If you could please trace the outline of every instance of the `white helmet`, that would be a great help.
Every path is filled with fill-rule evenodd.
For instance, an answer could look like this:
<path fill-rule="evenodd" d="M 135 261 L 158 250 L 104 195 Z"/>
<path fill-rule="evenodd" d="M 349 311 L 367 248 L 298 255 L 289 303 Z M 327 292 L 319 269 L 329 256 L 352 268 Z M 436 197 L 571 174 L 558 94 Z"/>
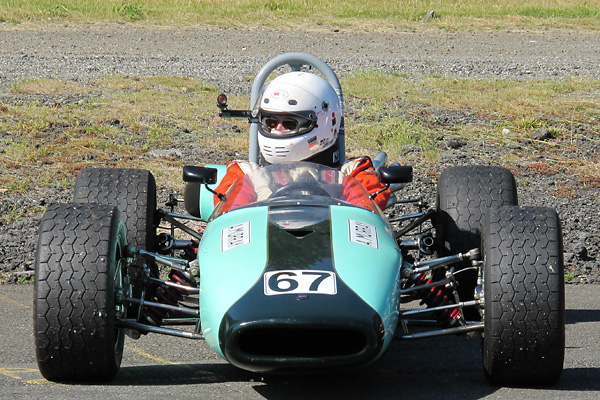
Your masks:
<path fill-rule="evenodd" d="M 275 78 L 264 88 L 254 112 L 259 121 L 259 129 L 258 142 L 262 156 L 269 163 L 274 163 L 305 160 L 329 148 L 335 144 L 341 124 L 341 107 L 339 98 L 332 86 L 324 79 L 314 74 L 306 72 L 290 72 Z"/>

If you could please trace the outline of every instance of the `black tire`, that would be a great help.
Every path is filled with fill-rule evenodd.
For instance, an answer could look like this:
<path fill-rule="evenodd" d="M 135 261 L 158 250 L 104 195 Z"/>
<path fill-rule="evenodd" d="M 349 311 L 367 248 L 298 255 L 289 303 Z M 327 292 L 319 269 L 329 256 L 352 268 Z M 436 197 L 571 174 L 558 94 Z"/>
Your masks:
<path fill-rule="evenodd" d="M 74 203 L 93 203 L 117 206 L 124 220 L 129 236 L 128 240 L 130 245 L 150 251 L 154 251 L 156 238 L 156 228 L 154 224 L 154 214 L 156 210 L 156 185 L 154 177 L 149 171 L 137 169 L 105 168 L 89 168 L 81 171 L 76 179 L 74 193 Z"/>
<path fill-rule="evenodd" d="M 436 224 L 440 246 L 439 254 L 443 256 L 466 252 L 474 248 L 480 248 L 483 213 L 488 209 L 496 207 L 518 205 L 516 184 L 512 174 L 508 169 L 496 166 L 476 166 L 459 166 L 448 168 L 441 173 L 437 187 L 437 212 L 438 218 Z M 473 269 L 458 273 L 456 277 L 459 284 L 458 293 L 461 301 L 473 300 L 477 278 L 477 271 Z M 477 310 L 469 308 L 465 310 L 465 315 L 468 320 L 479 319 Z M 470 266 L 468 262 L 454 265 L 457 271 Z"/>
<path fill-rule="evenodd" d="M 565 296 L 562 234 L 559 218 L 553 209 L 538 207 L 504 207 L 488 211 L 484 219 L 482 251 L 484 259 L 484 313 L 483 364 L 485 373 L 491 383 L 510 386 L 552 385 L 559 379 L 563 369 L 565 346 Z"/>
<path fill-rule="evenodd" d="M 81 171 L 77 177 L 74 192 L 74 203 L 94 203 L 115 206 L 119 209 L 127 229 L 129 245 L 152 252 L 156 251 L 156 227 L 154 221 L 154 216 L 156 209 L 156 185 L 154 176 L 148 170 L 112 168 L 89 168 Z M 144 271 L 140 267 L 146 264 L 155 276 L 159 276 L 154 260 L 135 257 L 128 274 L 134 287 L 133 295 L 138 298 L 142 291 L 142 283 L 144 276 Z M 151 298 L 151 293 L 147 292 L 147 298 Z M 132 311 L 138 306 L 132 306 Z"/>
<path fill-rule="evenodd" d="M 39 369 L 46 379 L 56 381 L 106 381 L 112 379 L 119 370 L 122 357 L 124 341 L 123 330 L 115 327 L 116 317 L 125 317 L 125 308 L 115 300 L 116 293 L 127 289 L 125 249 L 126 244 L 126 229 L 117 208 L 92 204 L 65 204 L 50 207 L 44 215 L 40 227 L 35 266 L 34 307 L 34 329 L 36 353 Z"/>
<path fill-rule="evenodd" d="M 196 182 L 188 182 L 185 188 L 184 195 L 184 203 L 186 211 L 192 216 L 200 218 L 200 196 L 201 184 Z"/>

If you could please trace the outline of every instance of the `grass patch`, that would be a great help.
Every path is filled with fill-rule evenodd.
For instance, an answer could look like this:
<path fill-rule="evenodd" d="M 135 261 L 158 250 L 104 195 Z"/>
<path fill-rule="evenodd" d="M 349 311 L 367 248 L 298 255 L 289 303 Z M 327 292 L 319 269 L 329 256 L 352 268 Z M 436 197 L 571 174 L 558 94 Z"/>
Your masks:
<path fill-rule="evenodd" d="M 132 22 L 160 25 L 194 25 L 199 23 L 229 26 L 234 25 L 260 25 L 281 28 L 295 28 L 299 25 L 373 28 L 419 28 L 425 26 L 446 29 L 492 29 L 512 27 L 547 27 L 599 30 L 598 19 L 600 15 L 600 5 L 596 2 L 584 2 L 573 0 L 507 0 L 500 2 L 489 0 L 450 0 L 442 2 L 433 0 L 323 0 L 306 1 L 294 0 L 212 0 L 200 1 L 178 0 L 57 0 L 1 0 L 0 5 L 0 21 L 15 22 L 36 21 L 45 22 L 49 21 L 84 23 L 107 22 Z M 424 15 L 434 9 L 438 17 L 426 23 L 421 22 Z"/>
<path fill-rule="evenodd" d="M 565 276 L 565 280 L 566 282 L 570 282 L 574 280 L 576 276 L 572 273 L 567 273 L 563 276 Z"/>
<path fill-rule="evenodd" d="M 215 88 L 192 79 L 162 77 L 132 78 L 114 75 L 84 84 L 50 80 L 28 80 L 16 83 L 11 90 L 11 103 L 2 105 L 0 116 L 0 188 L 7 193 L 23 193 L 34 187 L 54 185 L 64 179 L 70 180 L 82 169 L 89 166 L 107 165 L 117 167 L 134 167 L 171 170 L 173 177 L 180 178 L 180 168 L 186 160 L 166 160 L 146 156 L 151 149 L 165 149 L 195 146 L 210 142 L 211 146 L 230 151 L 237 150 L 240 143 L 232 139 L 232 133 L 223 134 L 225 121 L 218 119 L 215 101 L 218 94 Z M 77 101 L 69 102 L 74 95 Z"/>
<path fill-rule="evenodd" d="M 134 167 L 152 169 L 157 175 L 161 186 L 180 187 L 180 167 L 191 160 L 198 151 L 208 148 L 233 153 L 247 150 L 247 123 L 243 120 L 223 120 L 218 118 L 215 100 L 218 93 L 215 88 L 194 79 L 166 77 L 139 77 L 112 76 L 83 83 L 37 79 L 18 82 L 11 87 L 10 102 L 0 102 L 0 191 L 21 194 L 33 188 L 68 184 L 82 168 L 93 166 Z M 525 165 L 534 172 L 549 175 L 566 172 L 577 177 L 581 185 L 600 186 L 600 156 L 585 150 L 600 142 L 598 123 L 600 119 L 600 81 L 584 79 L 510 81 L 490 79 L 454 79 L 432 76 L 415 79 L 402 75 L 372 72 L 350 75 L 342 79 L 346 103 L 346 142 L 349 155 L 375 154 L 379 151 L 387 151 L 390 160 L 410 164 L 435 164 L 452 139 L 460 147 L 460 140 L 476 140 L 488 146 L 513 146 L 501 160 L 487 160 L 485 151 L 475 155 L 483 160 L 516 168 Z M 150 157 L 151 150 L 173 150 L 185 151 L 182 157 Z M 230 98 L 231 108 L 246 108 L 250 100 L 247 96 Z M 539 140 L 532 138 L 538 129 L 548 129 L 551 139 Z M 573 188 L 557 189 L 557 196 L 570 198 Z"/>
<path fill-rule="evenodd" d="M 370 143 L 375 143 L 391 155 L 418 162 L 434 160 L 442 149 L 438 139 L 475 139 L 487 145 L 514 145 L 515 149 L 502 160 L 490 160 L 510 165 L 525 161 L 533 165 L 533 169 L 549 174 L 568 171 L 577 174 L 582 181 L 594 185 L 600 177 L 599 158 L 579 149 L 587 141 L 600 141 L 598 125 L 600 118 L 600 81 L 594 80 L 570 78 L 559 81 L 546 79 L 521 81 L 490 79 L 454 79 L 432 76 L 416 79 L 398 75 L 384 75 L 377 73 L 364 73 L 346 77 L 343 82 L 347 112 L 352 113 L 346 117 L 347 144 L 351 152 L 355 146 L 362 151 Z M 547 130 L 550 140 L 535 140 L 536 132 L 541 129 Z M 544 164 L 536 164 L 541 153 L 546 157 Z M 578 157 L 568 159 L 564 155 L 565 150 Z"/>

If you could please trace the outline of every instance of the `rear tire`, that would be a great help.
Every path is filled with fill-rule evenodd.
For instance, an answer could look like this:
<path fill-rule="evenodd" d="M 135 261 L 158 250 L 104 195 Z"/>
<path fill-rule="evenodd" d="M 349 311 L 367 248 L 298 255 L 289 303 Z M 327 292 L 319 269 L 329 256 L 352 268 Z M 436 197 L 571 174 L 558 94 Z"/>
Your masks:
<path fill-rule="evenodd" d="M 474 248 L 479 248 L 481 243 L 482 220 L 485 210 L 496 207 L 518 205 L 516 184 L 512 174 L 508 169 L 496 166 L 474 166 L 458 166 L 446 169 L 441 173 L 437 187 L 438 242 L 441 243 L 440 255 L 444 256 L 464 253 Z M 456 278 L 459 284 L 458 293 L 461 301 L 473 300 L 477 281 L 477 270 L 466 270 L 457 274 Z M 479 320 L 479 315 L 476 309 L 470 308 L 465 308 L 465 316 L 467 320 Z M 471 266 L 469 262 L 454 264 L 457 271 Z"/>
<path fill-rule="evenodd" d="M 156 185 L 154 177 L 149 171 L 137 169 L 105 168 L 89 168 L 81 171 L 76 179 L 74 193 L 74 203 L 93 203 L 116 206 L 120 211 L 129 234 L 129 244 L 149 251 L 154 251 L 156 236 L 156 228 L 154 224 L 154 214 L 156 210 Z"/>
<path fill-rule="evenodd" d="M 485 373 L 490 382 L 508 386 L 553 384 L 559 379 L 563 369 L 565 346 L 565 296 L 562 233 L 559 218 L 553 209 L 538 207 L 502 207 L 488 212 L 484 218 L 482 252 L 484 259 L 484 313 L 483 364 Z"/>
<path fill-rule="evenodd" d="M 56 381 L 106 381 L 112 379 L 120 368 L 124 342 L 123 330 L 115 326 L 116 317 L 125 318 L 125 307 L 116 300 L 117 293 L 128 290 L 126 271 L 127 263 L 124 257 L 126 246 L 126 229 L 116 208 L 92 204 L 64 204 L 50 207 L 44 215 L 41 223 L 35 265 L 34 306 L 34 330 L 37 360 L 40 371 L 46 379 Z"/>
<path fill-rule="evenodd" d="M 156 186 L 155 179 L 150 171 L 138 169 L 104 168 L 89 168 L 81 171 L 76 179 L 74 193 L 74 202 L 83 204 L 94 203 L 118 207 L 125 224 L 129 236 L 128 241 L 131 246 L 152 252 L 156 251 L 156 227 L 154 223 L 154 216 L 156 209 Z M 142 257 L 135 257 L 132 263 L 135 267 L 130 268 L 129 275 L 134 288 L 134 296 L 139 298 L 145 271 L 141 268 L 145 263 L 157 277 L 158 273 L 154 260 L 147 260 Z"/>

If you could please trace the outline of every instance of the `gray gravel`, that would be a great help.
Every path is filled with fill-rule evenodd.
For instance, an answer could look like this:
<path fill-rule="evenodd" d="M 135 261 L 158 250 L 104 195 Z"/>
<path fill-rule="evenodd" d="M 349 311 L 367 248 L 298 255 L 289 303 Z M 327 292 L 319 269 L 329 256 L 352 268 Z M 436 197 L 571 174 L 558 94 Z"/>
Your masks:
<path fill-rule="evenodd" d="M 406 72 L 412 75 L 437 73 L 446 76 L 519 78 L 538 78 L 572 76 L 600 77 L 600 33 L 506 31 L 483 32 L 407 31 L 357 32 L 350 30 L 281 31 L 264 28 L 245 29 L 216 27 L 166 28 L 151 28 L 117 24 L 111 25 L 66 26 L 62 25 L 37 26 L 0 24 L 0 85 L 6 85 L 21 78 L 40 77 L 79 80 L 110 74 L 137 75 L 141 76 L 164 75 L 193 77 L 212 82 L 230 93 L 248 91 L 248 78 L 253 77 L 262 65 L 274 56 L 291 51 L 303 51 L 316 55 L 330 64 L 339 75 L 360 70 L 375 70 Z"/>
<path fill-rule="evenodd" d="M 35 77 L 82 80 L 113 74 L 133 76 L 167 75 L 197 78 L 216 85 L 220 90 L 234 95 L 248 93 L 253 77 L 263 64 L 276 55 L 290 51 L 304 51 L 322 58 L 340 75 L 365 70 L 403 73 L 415 77 L 433 74 L 457 77 L 494 77 L 514 79 L 581 77 L 600 79 L 600 32 L 527 31 L 453 32 L 437 30 L 409 31 L 385 30 L 377 32 L 317 29 L 300 31 L 253 28 L 246 29 L 199 26 L 175 29 L 116 24 L 76 26 L 70 25 L 15 25 L 0 23 L 0 104 L 12 98 L 9 92 L 10 85 L 18 80 Z M 598 188 L 581 186 L 569 175 L 541 176 L 516 163 L 522 173 L 518 178 L 530 183 L 519 188 L 521 204 L 554 206 L 562 217 L 565 242 L 565 261 L 574 282 L 600 282 L 598 263 L 600 237 Z M 31 273 L 35 248 L 36 230 L 40 215 L 24 218 L 13 224 L 0 226 L 0 273 L 9 274 L 9 281 Z M 487 146 L 483 143 L 440 139 L 440 146 L 444 151 L 437 169 L 456 164 L 492 163 L 511 149 Z M 0 214 L 16 207 L 43 206 L 51 202 L 68 201 L 71 196 L 58 186 L 22 196 L 10 196 L 0 190 Z M 595 156 L 598 152 L 598 130 L 587 127 L 572 127 L 583 137 L 572 156 Z M 434 109 L 429 118 L 448 125 L 473 122 L 468 115 L 454 115 Z M 430 193 L 434 191 L 434 182 L 424 174 L 429 165 L 416 166 L 417 184 Z M 578 187 L 575 199 L 558 198 L 551 195 L 557 185 Z M 223 162 L 234 155 L 200 149 L 204 162 Z M 353 112 L 349 106 L 347 116 Z"/>

